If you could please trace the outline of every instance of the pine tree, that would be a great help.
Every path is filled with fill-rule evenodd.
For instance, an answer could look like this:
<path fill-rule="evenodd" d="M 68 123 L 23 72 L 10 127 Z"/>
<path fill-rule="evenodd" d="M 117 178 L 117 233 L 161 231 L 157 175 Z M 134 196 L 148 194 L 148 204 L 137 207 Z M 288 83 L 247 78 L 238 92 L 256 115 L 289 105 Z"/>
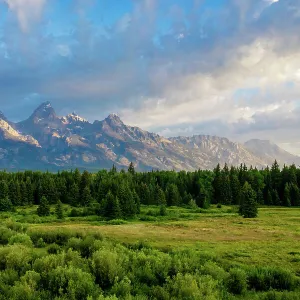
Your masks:
<path fill-rule="evenodd" d="M 292 183 L 290 187 L 290 191 L 291 203 L 292 206 L 300 206 L 300 191 L 297 185 L 293 183 Z"/>
<path fill-rule="evenodd" d="M 279 206 L 281 205 L 281 201 L 280 200 L 279 195 L 276 189 L 273 189 L 272 194 L 272 200 L 274 205 Z"/>
<path fill-rule="evenodd" d="M 128 169 L 128 172 L 133 175 L 135 174 L 135 170 L 133 162 L 131 162 Z"/>
<path fill-rule="evenodd" d="M 140 212 L 140 208 L 141 204 L 140 203 L 140 199 L 138 195 L 135 190 L 134 190 L 132 194 L 133 194 L 133 200 L 135 204 L 136 208 L 136 213 L 139 214 Z"/>
<path fill-rule="evenodd" d="M 88 186 L 86 186 L 83 191 L 81 198 L 81 202 L 80 200 L 82 206 L 86 206 L 85 207 L 89 205 L 92 200 L 90 189 Z"/>
<path fill-rule="evenodd" d="M 8 197 L 7 195 L 5 198 L 1 198 L 0 201 L 0 211 L 6 211 L 4 212 L 10 211 L 12 210 L 13 206 L 9 198 Z"/>
<path fill-rule="evenodd" d="M 174 184 L 169 184 L 166 190 L 166 194 L 167 202 L 168 206 L 179 206 L 179 205 L 181 201 L 179 192 L 177 186 Z"/>
<path fill-rule="evenodd" d="M 111 220 L 112 219 L 118 219 L 122 217 L 122 215 L 119 201 L 117 197 L 116 197 L 109 191 L 102 203 L 102 212 L 103 216 Z"/>
<path fill-rule="evenodd" d="M 256 194 L 254 190 L 252 189 L 251 185 L 247 182 L 245 182 L 245 183 L 242 190 L 242 195 L 241 199 L 242 199 L 239 212 L 244 218 L 253 218 L 257 217 L 258 212 L 256 200 Z"/>
<path fill-rule="evenodd" d="M 37 214 L 40 216 L 46 216 L 50 215 L 50 207 L 47 199 L 44 195 L 41 199 L 40 204 L 37 209 Z"/>
<path fill-rule="evenodd" d="M 80 197 L 79 192 L 79 188 L 75 181 L 71 186 L 69 192 L 69 203 L 73 206 L 78 206 L 79 204 Z"/>
<path fill-rule="evenodd" d="M 239 205 L 241 200 L 241 186 L 237 175 L 232 175 L 230 179 L 231 188 L 232 194 L 232 203 L 236 205 Z"/>
<path fill-rule="evenodd" d="M 164 191 L 158 186 L 156 188 L 156 204 L 161 206 L 162 205 L 166 206 L 167 204 L 167 203 Z"/>
<path fill-rule="evenodd" d="M 55 210 L 56 215 L 58 219 L 62 219 L 64 218 L 63 211 L 62 202 L 59 200 L 56 205 Z"/>
<path fill-rule="evenodd" d="M 4 199 L 8 197 L 9 197 L 9 191 L 8 186 L 5 180 L 1 180 L 0 183 L 0 199 Z"/>
<path fill-rule="evenodd" d="M 289 207 L 291 206 L 291 199 L 290 194 L 291 196 L 290 188 L 290 184 L 288 183 L 285 184 L 284 192 L 283 201 L 283 205 Z"/>

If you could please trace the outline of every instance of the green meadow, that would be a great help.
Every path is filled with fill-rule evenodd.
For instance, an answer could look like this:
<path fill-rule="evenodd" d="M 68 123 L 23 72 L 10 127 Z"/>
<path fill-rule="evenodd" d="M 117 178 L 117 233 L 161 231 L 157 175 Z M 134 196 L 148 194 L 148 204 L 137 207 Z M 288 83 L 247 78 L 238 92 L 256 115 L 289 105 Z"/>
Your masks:
<path fill-rule="evenodd" d="M 258 218 L 246 219 L 239 216 L 235 206 L 219 206 L 213 205 L 208 209 L 168 207 L 166 216 L 161 216 L 157 206 L 141 206 L 141 213 L 129 220 L 116 220 L 106 221 L 98 216 L 84 215 L 84 208 L 73 208 L 63 204 L 63 219 L 58 221 L 53 205 L 49 216 L 40 217 L 36 214 L 37 206 L 18 207 L 12 212 L 0 214 L 1 224 L 0 236 L 2 247 L 0 251 L 0 286 L 2 299 L 300 299 L 300 208 L 263 207 L 259 208 Z"/>

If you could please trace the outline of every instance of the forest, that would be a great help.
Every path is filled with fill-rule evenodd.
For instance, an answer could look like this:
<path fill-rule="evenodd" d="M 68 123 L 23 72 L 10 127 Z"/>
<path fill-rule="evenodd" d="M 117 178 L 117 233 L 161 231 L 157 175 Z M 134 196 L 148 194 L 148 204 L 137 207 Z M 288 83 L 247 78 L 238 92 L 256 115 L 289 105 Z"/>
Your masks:
<path fill-rule="evenodd" d="M 17 206 L 40 205 L 39 215 L 47 214 L 47 205 L 63 203 L 76 207 L 84 207 L 86 213 L 96 214 L 109 219 L 129 218 L 139 213 L 140 205 L 160 205 L 162 212 L 166 206 L 196 206 L 202 208 L 208 208 L 211 204 L 228 205 L 241 205 L 246 194 L 251 196 L 252 205 L 295 206 L 300 206 L 300 170 L 295 165 L 285 166 L 281 169 L 276 161 L 271 167 L 260 170 L 242 165 L 238 168 L 218 165 L 213 171 L 199 170 L 194 172 L 156 171 L 142 173 L 136 172 L 131 162 L 127 172 L 122 169 L 119 173 L 114 165 L 110 171 L 102 170 L 97 173 L 81 172 L 77 169 L 73 171 L 64 171 L 56 173 L 27 171 L 23 172 L 9 173 L 4 171 L 0 172 L 0 211 L 8 211 Z M 72 213 L 76 214 L 76 208 Z"/>
<path fill-rule="evenodd" d="M 31 171 L 17 172 L 0 171 L 0 299 L 142 299 L 217 299 L 248 299 L 281 300 L 300 299 L 299 241 L 300 171 L 295 165 L 280 167 L 276 161 L 271 167 L 260 170 L 243 165 L 239 167 L 217 166 L 213 171 L 199 170 L 194 172 L 156 171 L 142 173 L 136 171 L 132 162 L 126 171 L 117 169 L 113 166 L 111 170 L 102 170 L 97 173 L 81 172 L 77 169 L 73 171 L 63 171 L 56 173 Z"/>

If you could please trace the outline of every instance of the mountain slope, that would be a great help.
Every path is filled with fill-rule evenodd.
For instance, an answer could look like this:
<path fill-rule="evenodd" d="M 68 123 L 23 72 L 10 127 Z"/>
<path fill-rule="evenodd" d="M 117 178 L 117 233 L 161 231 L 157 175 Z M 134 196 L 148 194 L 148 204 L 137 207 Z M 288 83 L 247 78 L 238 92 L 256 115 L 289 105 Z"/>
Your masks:
<path fill-rule="evenodd" d="M 0 168 L 28 168 L 51 169 L 67 169 L 79 167 L 94 170 L 105 168 L 109 168 L 114 164 L 120 168 L 127 168 L 131 160 L 139 170 L 161 169 L 166 170 L 180 170 L 211 169 L 215 167 L 217 163 L 233 165 L 238 165 L 242 163 L 259 167 L 263 167 L 273 162 L 277 156 L 284 160 L 293 161 L 292 155 L 278 148 L 265 144 L 265 152 L 258 152 L 257 148 L 261 148 L 262 144 L 255 147 L 256 143 L 250 141 L 244 145 L 232 142 L 225 138 L 201 135 L 190 137 L 165 138 L 156 134 L 145 131 L 137 127 L 127 126 L 116 114 L 111 114 L 104 120 L 91 123 L 74 113 L 61 117 L 57 115 L 49 101 L 40 105 L 27 120 L 14 124 L 9 122 L 4 115 L 0 113 L 0 159 Z"/>
<path fill-rule="evenodd" d="M 270 165 L 273 161 L 274 163 L 274 158 L 276 158 L 278 162 L 289 164 L 300 164 L 300 157 L 295 155 L 293 155 L 279 147 L 279 146 L 267 140 L 252 139 L 243 144 L 243 145 L 258 157 L 260 157 Z"/>

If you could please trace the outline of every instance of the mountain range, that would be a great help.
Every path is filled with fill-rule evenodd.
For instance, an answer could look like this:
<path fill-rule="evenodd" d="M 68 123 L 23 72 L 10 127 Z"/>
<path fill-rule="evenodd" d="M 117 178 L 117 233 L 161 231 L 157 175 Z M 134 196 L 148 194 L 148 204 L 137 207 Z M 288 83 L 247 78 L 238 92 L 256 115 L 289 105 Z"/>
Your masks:
<path fill-rule="evenodd" d="M 10 122 L 0 111 L 0 168 L 10 170 L 37 169 L 41 170 L 80 169 L 96 170 L 104 168 L 111 168 L 114 163 L 119 168 L 127 168 L 130 162 L 133 162 L 138 170 L 182 170 L 211 169 L 219 164 L 239 165 L 243 163 L 261 168 L 271 164 L 277 159 L 281 163 L 294 164 L 300 164 L 300 157 L 290 154 L 276 145 L 268 141 L 258 140 L 251 140 L 243 144 L 234 142 L 222 137 L 203 135 L 199 135 L 191 137 L 182 137 L 166 138 L 157 134 L 148 132 L 136 127 L 125 125 L 116 114 L 111 114 L 104 120 L 91 123 L 74 113 L 61 117 L 57 115 L 50 102 L 45 102 L 40 105 L 27 120 L 16 123 Z"/>

